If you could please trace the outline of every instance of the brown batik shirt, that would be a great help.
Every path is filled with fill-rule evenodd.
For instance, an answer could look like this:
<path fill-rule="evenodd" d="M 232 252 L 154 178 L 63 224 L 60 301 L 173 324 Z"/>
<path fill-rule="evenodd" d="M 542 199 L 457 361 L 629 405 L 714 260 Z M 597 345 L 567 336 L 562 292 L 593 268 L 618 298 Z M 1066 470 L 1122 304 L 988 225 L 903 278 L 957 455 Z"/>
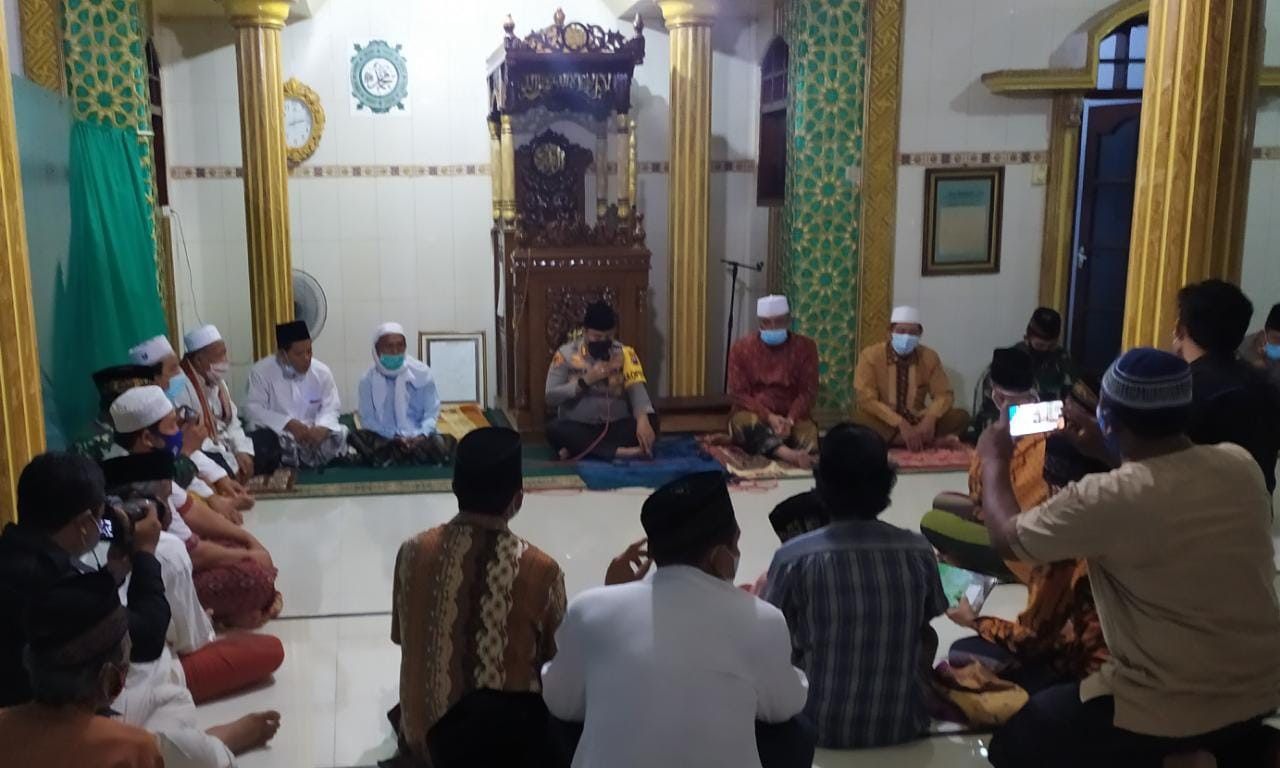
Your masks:
<path fill-rule="evenodd" d="M 400 546 L 394 573 L 391 640 L 401 646 L 400 704 L 402 736 L 420 761 L 428 761 L 427 733 L 464 694 L 477 689 L 523 692 L 541 692 L 540 668 L 556 654 L 554 635 L 565 614 L 566 602 L 563 573 L 554 559 L 509 531 L 501 520 L 485 515 L 462 513 L 448 523 L 415 536 Z"/>

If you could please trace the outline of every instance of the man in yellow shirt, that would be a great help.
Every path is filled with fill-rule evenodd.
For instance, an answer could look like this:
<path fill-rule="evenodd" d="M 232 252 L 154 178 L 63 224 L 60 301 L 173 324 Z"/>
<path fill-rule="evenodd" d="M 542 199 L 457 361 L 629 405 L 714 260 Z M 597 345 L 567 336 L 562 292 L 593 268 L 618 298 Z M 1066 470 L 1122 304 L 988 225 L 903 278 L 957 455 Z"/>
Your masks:
<path fill-rule="evenodd" d="M 969 416 L 965 411 L 954 408 L 954 392 L 935 350 L 920 344 L 923 328 L 918 310 L 908 306 L 899 306 L 893 310 L 888 340 L 867 347 L 860 355 L 855 373 L 856 407 L 854 421 L 875 430 L 890 444 L 919 452 L 931 446 L 937 438 L 958 435 L 967 427 Z"/>

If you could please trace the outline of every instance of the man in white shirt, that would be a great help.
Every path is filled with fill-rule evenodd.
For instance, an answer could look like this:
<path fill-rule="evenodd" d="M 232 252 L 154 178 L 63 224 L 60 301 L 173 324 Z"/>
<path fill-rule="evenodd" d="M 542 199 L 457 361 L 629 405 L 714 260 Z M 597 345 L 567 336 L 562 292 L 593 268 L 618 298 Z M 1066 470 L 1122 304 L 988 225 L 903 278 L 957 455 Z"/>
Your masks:
<path fill-rule="evenodd" d="M 185 424 L 183 453 L 188 455 L 198 472 L 198 478 L 192 490 L 207 500 L 216 494 L 226 502 L 213 501 L 211 505 L 221 511 L 228 510 L 227 514 L 236 522 L 242 522 L 238 512 L 252 508 L 255 500 L 228 470 L 202 449 L 207 440 L 208 422 Z M 154 374 L 153 383 L 160 387 L 175 406 L 183 405 L 183 394 L 191 390 L 192 384 L 179 362 L 177 355 L 166 336 L 158 335 L 142 342 L 130 349 L 130 360 L 136 365 L 151 367 Z M 194 413 L 199 414 L 199 408 L 191 407 Z"/>
<path fill-rule="evenodd" d="M 206 325 L 187 333 L 184 338 L 186 353 L 180 364 L 188 384 L 177 391 L 174 401 L 176 405 L 186 405 L 199 414 L 208 434 L 201 448 L 203 452 L 241 480 L 247 480 L 255 474 L 255 452 L 253 442 L 244 431 L 238 410 L 226 381 L 230 371 L 228 348 L 218 329 L 212 325 Z"/>
<path fill-rule="evenodd" d="M 245 416 L 252 430 L 266 429 L 278 439 L 284 464 L 288 466 L 323 467 L 347 452 L 347 429 L 339 423 L 341 403 L 336 383 L 328 366 L 312 357 L 312 341 L 305 322 L 293 321 L 276 326 L 277 354 L 258 361 L 251 370 Z"/>
<path fill-rule="evenodd" d="M 786 622 L 779 610 L 732 585 L 739 561 L 739 530 L 722 474 L 715 472 L 685 476 L 658 490 L 643 504 L 642 519 L 656 571 L 642 580 L 587 591 L 573 601 L 556 636 L 557 656 L 543 668 L 543 696 L 553 717 L 585 725 L 573 762 L 575 768 L 650 768 L 665 766 L 744 768 L 812 765 L 813 738 L 794 718 L 802 712 L 808 694 L 805 676 L 791 665 L 792 648 Z"/>
<path fill-rule="evenodd" d="M 1280 704 L 1280 613 L 1275 594 L 1270 495 L 1259 467 L 1246 450 L 1233 444 L 1195 445 L 1186 434 L 1192 402 L 1192 369 L 1177 356 L 1143 347 L 1124 354 L 1105 374 L 1097 416 L 1106 450 L 1122 462 L 1113 472 L 1089 475 L 1041 505 L 1021 514 L 1008 476 L 1012 444 L 1005 416 L 983 434 L 977 449 L 983 463 L 982 505 L 993 546 L 1001 555 L 1037 565 L 1084 557 L 1110 657 L 1098 672 L 1082 681 L 1041 691 L 994 736 L 989 757 L 996 768 L 1159 765 L 1166 756 L 1209 751 L 1223 767 L 1273 765 L 1264 759 L 1270 735 L 1262 723 Z"/>

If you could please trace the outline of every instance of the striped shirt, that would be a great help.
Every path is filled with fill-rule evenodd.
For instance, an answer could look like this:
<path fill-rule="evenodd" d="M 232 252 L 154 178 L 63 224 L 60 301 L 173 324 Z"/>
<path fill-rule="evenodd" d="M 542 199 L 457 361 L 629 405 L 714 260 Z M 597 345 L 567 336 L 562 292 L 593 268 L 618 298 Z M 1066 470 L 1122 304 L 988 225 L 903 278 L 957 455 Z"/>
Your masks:
<path fill-rule="evenodd" d="M 923 537 L 880 521 L 840 521 L 789 541 L 774 555 L 764 597 L 782 611 L 792 634 L 793 663 L 808 674 L 810 690 L 806 713 L 818 728 L 818 746 L 829 748 L 862 748 L 901 743 L 922 736 L 929 724 L 922 671 L 933 661 L 922 657 L 922 640 L 929 621 L 947 609 L 933 550 Z"/>

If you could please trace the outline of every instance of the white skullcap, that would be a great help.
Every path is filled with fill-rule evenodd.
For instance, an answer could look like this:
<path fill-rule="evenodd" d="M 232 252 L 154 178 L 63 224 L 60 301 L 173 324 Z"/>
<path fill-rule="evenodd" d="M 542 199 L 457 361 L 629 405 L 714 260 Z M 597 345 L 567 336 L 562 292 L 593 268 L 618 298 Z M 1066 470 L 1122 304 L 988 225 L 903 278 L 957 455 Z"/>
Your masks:
<path fill-rule="evenodd" d="M 173 411 L 174 407 L 162 389 L 154 384 L 125 390 L 114 402 L 108 410 L 116 432 L 124 434 L 136 432 L 155 425 Z"/>
<path fill-rule="evenodd" d="M 176 354 L 166 336 L 158 335 L 139 344 L 129 350 L 130 359 L 134 364 L 148 366 L 156 365 L 165 358 Z"/>
<path fill-rule="evenodd" d="M 760 298 L 757 303 L 757 316 L 760 318 L 772 318 L 781 317 L 789 314 L 789 305 L 786 297 L 779 295 L 768 295 Z"/>
<path fill-rule="evenodd" d="M 391 322 L 387 322 L 379 325 L 376 329 L 373 336 L 373 343 L 376 347 L 377 342 L 384 336 L 397 334 L 405 337 L 407 343 L 407 337 L 403 328 L 399 323 Z"/>
<path fill-rule="evenodd" d="M 184 337 L 184 346 L 188 353 L 196 352 L 224 339 L 215 325 L 209 324 L 190 331 Z"/>
<path fill-rule="evenodd" d="M 891 324 L 909 324 L 922 325 L 919 312 L 916 308 L 904 305 L 893 308 L 891 319 Z"/>

